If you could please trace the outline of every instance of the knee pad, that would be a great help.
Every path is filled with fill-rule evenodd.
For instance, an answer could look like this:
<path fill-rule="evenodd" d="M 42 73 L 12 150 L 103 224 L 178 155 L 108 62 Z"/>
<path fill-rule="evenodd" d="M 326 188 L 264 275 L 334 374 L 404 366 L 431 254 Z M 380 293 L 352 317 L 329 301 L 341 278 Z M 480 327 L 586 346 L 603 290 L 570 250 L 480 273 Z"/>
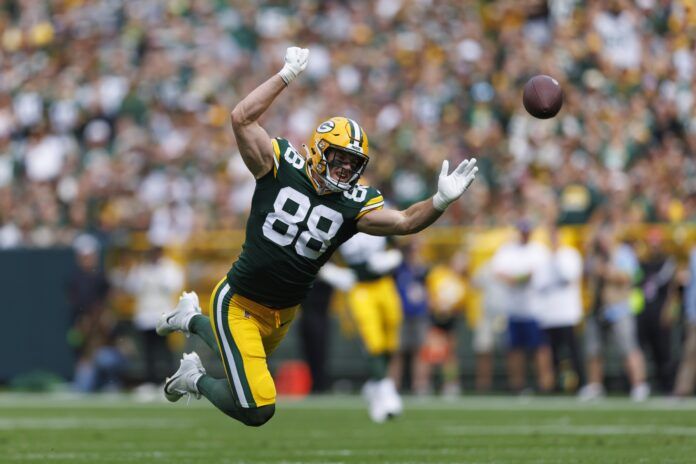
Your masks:
<path fill-rule="evenodd" d="M 275 412 L 275 404 L 271 404 L 263 406 L 256 408 L 252 408 L 245 411 L 244 418 L 243 422 L 248 426 L 257 427 L 262 426 L 272 418 Z"/>

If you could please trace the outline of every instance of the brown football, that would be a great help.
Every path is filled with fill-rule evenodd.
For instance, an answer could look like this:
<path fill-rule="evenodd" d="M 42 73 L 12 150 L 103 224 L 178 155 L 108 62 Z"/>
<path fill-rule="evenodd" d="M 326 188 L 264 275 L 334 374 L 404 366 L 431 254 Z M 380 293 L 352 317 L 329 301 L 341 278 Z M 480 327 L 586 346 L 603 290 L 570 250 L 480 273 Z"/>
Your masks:
<path fill-rule="evenodd" d="M 547 75 L 535 75 L 525 84 L 523 92 L 523 104 L 528 113 L 537 118 L 542 119 L 546 119 L 554 117 L 562 107 L 563 99 L 563 93 L 558 81 Z"/>

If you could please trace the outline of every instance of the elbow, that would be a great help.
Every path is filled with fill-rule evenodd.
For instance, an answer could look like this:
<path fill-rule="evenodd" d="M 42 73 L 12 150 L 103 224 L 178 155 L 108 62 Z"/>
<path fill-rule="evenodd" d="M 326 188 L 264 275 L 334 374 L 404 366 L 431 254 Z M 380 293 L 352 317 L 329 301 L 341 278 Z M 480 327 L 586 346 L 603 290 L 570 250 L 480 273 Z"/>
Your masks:
<path fill-rule="evenodd" d="M 250 122 L 246 116 L 241 104 L 237 104 L 232 111 L 230 116 L 231 120 L 232 127 L 239 127 L 244 126 L 249 124 Z"/>

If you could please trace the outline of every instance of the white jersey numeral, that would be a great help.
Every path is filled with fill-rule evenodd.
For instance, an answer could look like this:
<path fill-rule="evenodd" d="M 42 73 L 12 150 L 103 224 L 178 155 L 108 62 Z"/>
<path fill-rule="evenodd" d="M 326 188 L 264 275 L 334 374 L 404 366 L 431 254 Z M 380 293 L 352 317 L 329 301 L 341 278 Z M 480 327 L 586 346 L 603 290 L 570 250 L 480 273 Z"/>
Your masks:
<path fill-rule="evenodd" d="M 359 203 L 363 202 L 367 195 L 368 191 L 367 187 L 355 185 L 351 190 L 344 192 L 344 196 L 347 198 Z"/>
<path fill-rule="evenodd" d="M 283 156 L 286 161 L 292 165 L 297 169 L 302 169 L 305 165 L 305 161 L 303 157 L 299 153 L 289 146 L 286 150 Z"/>
<path fill-rule="evenodd" d="M 272 241 L 282 246 L 286 246 L 291 244 L 298 232 L 298 228 L 297 224 L 304 220 L 311 206 L 308 198 L 290 187 L 286 187 L 281 189 L 274 203 L 274 211 L 268 214 L 263 225 L 263 234 Z M 294 213 L 291 213 L 287 210 L 292 210 L 294 205 L 296 209 Z"/>
<path fill-rule="evenodd" d="M 274 211 L 267 215 L 262 228 L 264 236 L 273 242 L 281 246 L 289 246 L 299 236 L 293 249 L 300 255 L 312 259 L 318 259 L 327 249 L 343 222 L 343 216 L 338 212 L 324 205 L 318 205 L 312 209 L 310 201 L 307 196 L 288 186 L 280 190 L 274 204 Z M 308 216 L 307 229 L 299 233 L 299 224 Z"/>

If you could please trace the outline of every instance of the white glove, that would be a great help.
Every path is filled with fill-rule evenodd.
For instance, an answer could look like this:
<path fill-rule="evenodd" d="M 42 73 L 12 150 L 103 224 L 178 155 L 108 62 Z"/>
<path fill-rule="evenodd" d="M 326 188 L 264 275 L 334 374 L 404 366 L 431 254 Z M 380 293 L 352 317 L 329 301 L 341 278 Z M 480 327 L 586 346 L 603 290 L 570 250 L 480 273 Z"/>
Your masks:
<path fill-rule="evenodd" d="M 308 49 L 304 49 L 297 47 L 290 47 L 286 49 L 285 59 L 285 63 L 282 69 L 278 73 L 285 83 L 288 85 L 305 69 L 308 63 L 309 51 Z"/>
<path fill-rule="evenodd" d="M 348 291 L 354 286 L 357 280 L 354 272 L 350 269 L 340 267 L 330 262 L 328 262 L 319 270 L 318 277 L 325 282 L 334 287 L 342 291 Z"/>
<path fill-rule="evenodd" d="M 449 164 L 448 160 L 443 161 L 442 168 L 438 182 L 438 190 L 433 199 L 433 205 L 438 211 L 443 211 L 454 201 L 460 197 L 473 181 L 478 170 L 476 166 L 476 158 L 463 161 L 452 173 L 448 175 Z"/>
<path fill-rule="evenodd" d="M 397 249 L 392 249 L 386 251 L 378 252 L 371 255 L 367 262 L 367 269 L 375 274 L 382 275 L 386 274 L 392 271 L 400 265 L 403 259 L 402 253 Z"/>

